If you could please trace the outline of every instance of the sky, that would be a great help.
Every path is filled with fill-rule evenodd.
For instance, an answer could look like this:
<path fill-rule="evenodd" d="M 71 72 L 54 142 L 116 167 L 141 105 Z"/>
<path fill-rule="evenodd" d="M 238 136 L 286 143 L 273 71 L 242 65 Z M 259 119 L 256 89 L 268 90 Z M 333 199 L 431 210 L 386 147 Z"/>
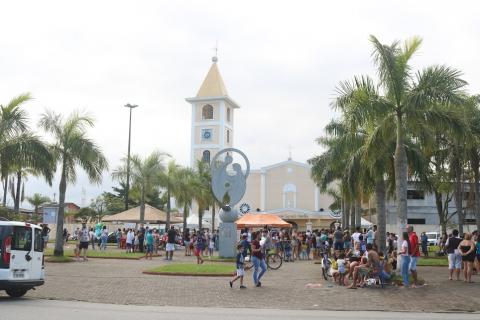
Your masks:
<path fill-rule="evenodd" d="M 35 99 L 26 104 L 32 130 L 48 139 L 37 127 L 38 118 L 47 108 L 67 116 L 76 110 L 88 113 L 96 119 L 95 127 L 88 134 L 103 150 L 109 162 L 110 172 L 105 172 L 101 185 L 92 185 L 80 169 L 77 183 L 67 187 L 67 201 L 85 205 L 98 195 L 116 185 L 110 174 L 127 152 L 128 130 L 128 109 L 123 107 L 127 102 L 139 105 L 133 112 L 132 131 L 132 153 L 145 156 L 155 150 L 166 151 L 181 164 L 189 165 L 191 109 L 185 98 L 195 96 L 210 66 L 215 46 L 218 41 L 218 65 L 229 94 L 242 107 L 235 112 L 234 145 L 246 153 L 254 169 L 286 160 L 291 146 L 293 160 L 304 162 L 323 151 L 314 141 L 323 134 L 323 127 L 337 115 L 330 107 L 338 82 L 363 74 L 376 75 L 371 58 L 372 46 L 367 37 L 372 34 L 385 44 L 419 35 L 424 41 L 419 53 L 412 61 L 414 68 L 420 69 L 433 64 L 445 64 L 463 71 L 470 93 L 480 93 L 480 4 L 475 1 L 246 1 L 105 1 L 10 1 L 0 0 L 0 104 L 6 104 L 13 96 L 29 91 Z M 58 200 L 58 175 L 51 187 L 42 179 L 29 177 L 24 190 L 27 196 L 37 192 Z"/>

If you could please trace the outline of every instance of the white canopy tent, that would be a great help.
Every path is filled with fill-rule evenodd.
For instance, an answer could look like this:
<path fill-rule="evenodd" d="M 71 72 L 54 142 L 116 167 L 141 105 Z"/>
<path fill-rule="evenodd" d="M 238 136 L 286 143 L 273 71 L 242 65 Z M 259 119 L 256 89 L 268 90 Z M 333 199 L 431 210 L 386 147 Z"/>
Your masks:
<path fill-rule="evenodd" d="M 187 227 L 190 229 L 198 229 L 199 226 L 198 221 L 199 223 L 199 219 L 198 215 L 194 214 L 190 214 L 187 218 Z M 205 228 L 210 228 L 211 226 L 211 222 L 205 219 L 202 219 L 202 227 Z"/>
<path fill-rule="evenodd" d="M 362 217 L 361 220 L 361 227 L 368 228 L 373 226 L 373 223 L 369 221 Z"/>

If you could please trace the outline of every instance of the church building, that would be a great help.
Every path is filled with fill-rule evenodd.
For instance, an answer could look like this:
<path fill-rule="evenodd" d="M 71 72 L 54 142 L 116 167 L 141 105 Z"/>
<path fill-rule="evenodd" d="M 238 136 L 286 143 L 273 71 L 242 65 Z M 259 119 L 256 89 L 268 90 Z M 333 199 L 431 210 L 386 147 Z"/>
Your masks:
<path fill-rule="evenodd" d="M 332 197 L 326 194 L 321 194 L 318 188 L 311 178 L 309 164 L 293 161 L 291 155 L 287 160 L 258 169 L 252 169 L 247 180 L 247 187 L 245 195 L 239 204 L 241 213 L 251 212 L 268 213 L 276 214 L 300 230 L 313 229 L 328 227 L 337 222 L 339 218 L 338 213 L 332 211 L 328 208 L 333 201 Z M 229 96 L 217 65 L 218 57 L 213 57 L 211 66 L 196 96 L 185 100 L 191 104 L 191 156 L 190 161 L 192 168 L 198 160 L 210 162 L 217 153 L 224 148 L 235 147 L 241 150 L 242 146 L 234 145 L 234 113 L 240 110 L 240 106 Z M 210 214 L 206 212 L 205 218 Z"/>

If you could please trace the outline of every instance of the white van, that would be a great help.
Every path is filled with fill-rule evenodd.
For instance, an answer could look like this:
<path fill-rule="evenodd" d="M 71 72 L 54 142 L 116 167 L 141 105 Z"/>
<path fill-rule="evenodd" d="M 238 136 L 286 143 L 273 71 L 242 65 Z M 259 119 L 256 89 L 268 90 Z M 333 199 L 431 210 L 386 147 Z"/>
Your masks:
<path fill-rule="evenodd" d="M 13 297 L 21 297 L 29 290 L 44 284 L 43 240 L 40 234 L 42 230 L 40 226 L 23 222 L 3 221 L 0 220 L 0 290 L 5 290 L 7 294 Z"/>
<path fill-rule="evenodd" d="M 438 232 L 426 232 L 427 240 L 429 246 L 438 246 L 440 243 L 440 233 Z"/>

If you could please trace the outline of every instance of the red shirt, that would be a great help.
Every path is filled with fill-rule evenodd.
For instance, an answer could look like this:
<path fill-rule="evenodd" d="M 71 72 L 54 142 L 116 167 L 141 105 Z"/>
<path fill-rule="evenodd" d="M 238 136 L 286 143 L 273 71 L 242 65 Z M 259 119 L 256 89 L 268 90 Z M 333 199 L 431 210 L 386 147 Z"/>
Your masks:
<path fill-rule="evenodd" d="M 256 240 L 252 241 L 252 249 L 258 249 L 262 246 L 260 246 L 260 242 Z M 252 251 L 252 255 L 258 258 L 258 259 L 262 259 L 262 254 L 261 250 L 257 252 Z"/>
<path fill-rule="evenodd" d="M 409 234 L 409 240 L 411 245 L 412 251 L 410 255 L 413 256 L 418 257 L 420 256 L 419 243 L 418 237 L 415 232 L 413 232 Z"/>

